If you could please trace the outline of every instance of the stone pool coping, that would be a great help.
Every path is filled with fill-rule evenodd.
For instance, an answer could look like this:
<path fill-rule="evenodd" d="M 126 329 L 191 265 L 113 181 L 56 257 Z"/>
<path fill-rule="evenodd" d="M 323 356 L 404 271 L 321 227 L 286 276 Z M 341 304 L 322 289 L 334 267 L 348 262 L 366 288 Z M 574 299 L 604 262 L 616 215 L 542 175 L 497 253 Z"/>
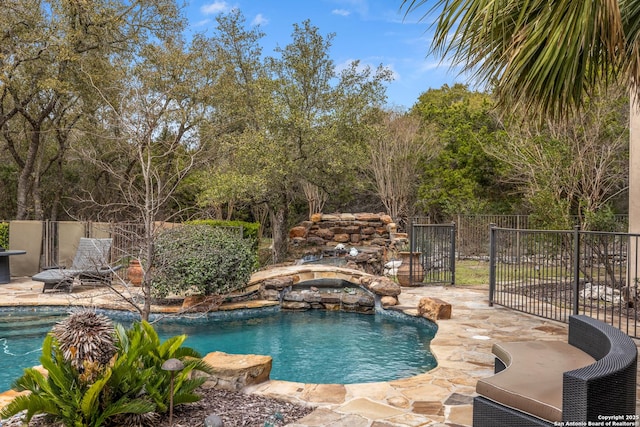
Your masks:
<path fill-rule="evenodd" d="M 260 394 L 315 406 L 315 412 L 289 426 L 298 427 L 342 426 L 346 427 L 425 426 L 472 426 L 472 400 L 477 380 L 493 374 L 492 344 L 497 341 L 540 340 L 566 340 L 567 326 L 562 323 L 543 319 L 497 306 L 488 307 L 488 289 L 462 287 L 426 286 L 422 287 L 403 288 L 399 298 L 400 309 L 409 314 L 417 314 L 418 301 L 425 296 L 440 298 L 452 305 L 452 318 L 438 321 L 439 329 L 430 347 L 438 362 L 438 366 L 429 372 L 410 378 L 386 382 L 343 385 L 307 384 L 273 380 L 247 388 L 244 392 Z M 27 278 L 14 278 L 10 284 L 0 285 L 0 306 L 51 305 L 88 305 L 115 308 L 110 293 L 99 288 L 70 293 L 42 293 L 42 285 Z M 0 394 L 0 407 L 12 395 Z M 241 303 L 245 308 L 252 304 Z"/>

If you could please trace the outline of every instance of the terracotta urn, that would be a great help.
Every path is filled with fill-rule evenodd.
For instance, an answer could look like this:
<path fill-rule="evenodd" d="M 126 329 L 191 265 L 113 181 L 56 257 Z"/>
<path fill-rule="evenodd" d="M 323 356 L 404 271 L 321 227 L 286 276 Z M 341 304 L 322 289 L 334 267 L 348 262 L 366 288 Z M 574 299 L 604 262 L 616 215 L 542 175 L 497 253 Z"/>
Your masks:
<path fill-rule="evenodd" d="M 422 282 L 424 278 L 424 271 L 420 261 L 421 252 L 405 252 L 403 251 L 399 253 L 402 262 L 397 271 L 396 275 L 398 282 L 401 286 L 412 286 L 412 281 L 410 275 L 410 271 L 413 276 L 413 283 L 418 284 Z"/>
<path fill-rule="evenodd" d="M 139 286 L 142 284 L 143 278 L 144 273 L 141 265 L 139 259 L 132 259 L 127 270 L 127 276 L 130 283 L 135 286 Z"/>

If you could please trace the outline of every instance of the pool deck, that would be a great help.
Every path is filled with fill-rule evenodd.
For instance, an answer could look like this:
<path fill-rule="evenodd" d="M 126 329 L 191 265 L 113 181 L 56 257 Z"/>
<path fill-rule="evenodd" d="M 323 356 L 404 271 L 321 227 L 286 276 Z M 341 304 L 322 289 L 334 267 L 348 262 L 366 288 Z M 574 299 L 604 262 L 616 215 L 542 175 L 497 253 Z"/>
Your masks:
<path fill-rule="evenodd" d="M 438 321 L 439 328 L 431 347 L 439 365 L 430 372 L 413 377 L 389 382 L 343 385 L 329 385 L 307 384 L 273 380 L 245 389 L 245 391 L 312 405 L 318 408 L 305 418 L 288 426 L 301 427 L 331 426 L 336 427 L 446 426 L 472 426 L 472 400 L 477 379 L 493 375 L 492 343 L 502 341 L 541 340 L 566 340 L 567 325 L 559 322 L 547 320 L 497 306 L 489 307 L 487 289 L 463 287 L 426 286 L 403 288 L 398 301 L 403 310 L 415 314 L 419 300 L 426 296 L 440 298 L 452 305 L 452 318 Z M 28 278 L 15 278 L 8 284 L 0 285 L 0 306 L 48 305 L 80 305 L 118 308 L 113 303 L 114 294 L 100 288 L 76 290 L 72 293 L 58 292 L 42 293 L 42 283 L 32 281 Z M 12 395 L 0 394 L 0 407 Z"/>

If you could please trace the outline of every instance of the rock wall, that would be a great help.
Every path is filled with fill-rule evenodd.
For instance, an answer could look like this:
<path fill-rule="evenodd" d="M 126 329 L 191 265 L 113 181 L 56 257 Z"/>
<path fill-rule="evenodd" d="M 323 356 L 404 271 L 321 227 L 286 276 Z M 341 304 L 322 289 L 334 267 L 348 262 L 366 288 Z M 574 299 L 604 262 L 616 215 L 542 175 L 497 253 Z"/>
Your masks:
<path fill-rule="evenodd" d="M 294 246 L 319 246 L 336 247 L 339 243 L 348 246 L 376 246 L 385 247 L 390 239 L 390 233 L 395 233 L 396 226 L 391 217 L 382 213 L 338 213 L 334 214 L 314 214 L 309 221 L 305 221 L 290 230 L 289 235 L 290 243 Z"/>
<path fill-rule="evenodd" d="M 345 286 L 338 286 L 334 285 L 324 286 L 320 284 L 316 286 L 307 286 L 295 284 L 292 276 L 284 277 L 268 279 L 261 284 L 260 297 L 268 301 L 279 301 L 282 309 L 287 310 L 299 310 L 318 309 L 330 311 L 343 311 L 370 314 L 375 313 L 375 297 L 380 298 L 382 307 L 387 308 L 398 304 L 397 296 L 402 292 L 399 285 L 387 278 L 369 276 L 361 278 L 359 285 Z"/>
<path fill-rule="evenodd" d="M 336 213 L 332 214 L 314 214 L 309 221 L 305 221 L 290 230 L 289 237 L 291 252 L 301 258 L 310 255 L 316 255 L 331 256 L 343 258 L 348 267 L 358 269 L 374 275 L 381 275 L 385 272 L 383 266 L 387 259 L 387 249 L 391 248 L 398 239 L 406 241 L 406 233 L 396 233 L 396 225 L 390 216 L 383 213 Z"/>

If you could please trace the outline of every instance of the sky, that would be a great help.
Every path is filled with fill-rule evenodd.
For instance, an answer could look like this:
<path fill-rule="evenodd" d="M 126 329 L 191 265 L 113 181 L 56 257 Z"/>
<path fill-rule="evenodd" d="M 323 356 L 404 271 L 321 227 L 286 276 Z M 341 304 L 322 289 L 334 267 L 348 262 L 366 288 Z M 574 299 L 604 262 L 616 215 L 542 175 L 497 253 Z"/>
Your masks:
<path fill-rule="evenodd" d="M 185 12 L 192 32 L 212 33 L 216 26 L 215 16 L 220 13 L 227 13 L 235 8 L 241 11 L 248 25 L 258 25 L 265 36 L 260 42 L 265 55 L 275 55 L 274 47 L 284 47 L 290 43 L 294 25 L 309 19 L 312 25 L 318 28 L 321 35 L 335 34 L 329 54 L 338 71 L 353 60 L 360 60 L 361 64 L 377 68 L 380 64 L 392 70 L 394 80 L 387 85 L 388 105 L 394 107 L 409 108 L 416 103 L 419 95 L 431 88 L 440 88 L 443 84 L 468 83 L 465 78 L 438 58 L 429 56 L 430 36 L 430 22 L 419 20 L 423 13 L 415 12 L 407 16 L 399 8 L 402 0 L 188 0 Z M 420 12 L 427 12 L 425 6 Z"/>

